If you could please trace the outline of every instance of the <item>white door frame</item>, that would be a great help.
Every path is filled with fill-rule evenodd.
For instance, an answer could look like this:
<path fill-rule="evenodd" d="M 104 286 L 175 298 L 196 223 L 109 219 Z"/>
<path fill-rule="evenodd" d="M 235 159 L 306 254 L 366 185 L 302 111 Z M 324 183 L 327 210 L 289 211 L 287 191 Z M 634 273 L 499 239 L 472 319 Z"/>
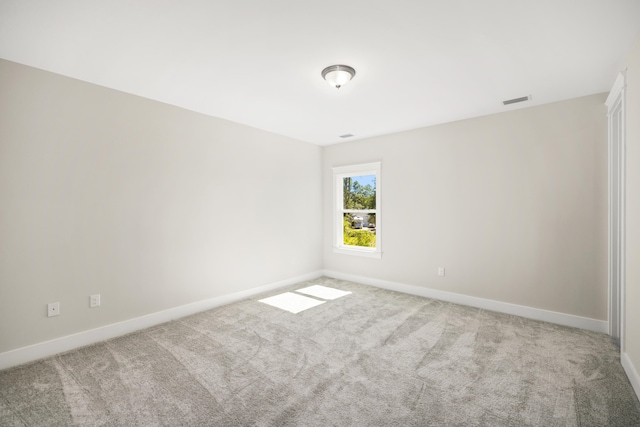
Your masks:
<path fill-rule="evenodd" d="M 626 145 L 625 91 L 626 85 L 625 72 L 623 70 L 618 76 L 605 103 L 608 110 L 608 285 L 609 289 L 608 298 L 608 312 L 609 334 L 615 339 L 619 340 L 621 353 L 625 351 L 625 318 L 624 314 L 625 304 L 625 189 Z"/>

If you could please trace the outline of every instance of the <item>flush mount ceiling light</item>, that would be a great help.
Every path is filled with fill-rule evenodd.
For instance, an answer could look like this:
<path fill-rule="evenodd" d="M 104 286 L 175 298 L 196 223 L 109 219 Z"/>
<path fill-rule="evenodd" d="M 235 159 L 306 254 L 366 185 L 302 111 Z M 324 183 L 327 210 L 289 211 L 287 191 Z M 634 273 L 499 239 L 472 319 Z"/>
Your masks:
<path fill-rule="evenodd" d="M 343 65 L 332 65 L 324 69 L 321 74 L 324 79 L 332 86 L 338 89 L 342 86 L 350 81 L 354 77 L 356 73 L 355 69 L 349 66 Z"/>

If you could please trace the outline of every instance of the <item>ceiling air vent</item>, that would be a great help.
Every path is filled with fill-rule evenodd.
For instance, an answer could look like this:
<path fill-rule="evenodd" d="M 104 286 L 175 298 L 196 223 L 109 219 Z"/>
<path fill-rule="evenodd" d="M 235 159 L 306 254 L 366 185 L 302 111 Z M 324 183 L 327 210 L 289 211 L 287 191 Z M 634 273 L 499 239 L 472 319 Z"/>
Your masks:
<path fill-rule="evenodd" d="M 351 134 L 343 134 L 345 135 L 341 135 L 338 137 L 343 138 L 349 138 L 355 136 Z"/>
<path fill-rule="evenodd" d="M 531 98 L 530 94 L 529 96 L 521 97 L 503 101 L 503 104 L 506 105 L 522 102 L 527 101 L 531 99 Z"/>

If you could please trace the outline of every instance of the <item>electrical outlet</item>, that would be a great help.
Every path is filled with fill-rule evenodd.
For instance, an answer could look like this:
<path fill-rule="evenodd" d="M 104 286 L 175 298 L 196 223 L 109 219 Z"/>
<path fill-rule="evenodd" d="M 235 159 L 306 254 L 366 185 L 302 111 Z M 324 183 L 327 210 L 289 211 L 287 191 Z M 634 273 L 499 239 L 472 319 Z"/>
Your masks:
<path fill-rule="evenodd" d="M 91 295 L 90 298 L 90 308 L 92 308 L 99 307 L 101 304 L 100 298 L 100 294 L 95 294 L 97 295 Z"/>
<path fill-rule="evenodd" d="M 55 302 L 53 303 L 49 303 L 48 306 L 48 317 L 52 317 L 60 315 L 60 304 L 59 302 Z"/>
<path fill-rule="evenodd" d="M 445 268 L 443 267 L 438 267 L 438 272 L 437 270 L 438 276 L 444 277 L 445 275 Z"/>

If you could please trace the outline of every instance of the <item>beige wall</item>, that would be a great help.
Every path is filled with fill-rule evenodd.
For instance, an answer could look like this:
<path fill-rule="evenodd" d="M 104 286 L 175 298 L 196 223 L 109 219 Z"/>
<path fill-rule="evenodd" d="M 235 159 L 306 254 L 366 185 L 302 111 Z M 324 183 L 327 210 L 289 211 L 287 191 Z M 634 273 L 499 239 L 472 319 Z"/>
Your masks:
<path fill-rule="evenodd" d="M 322 223 L 321 174 L 322 151 L 319 147 L 9 62 L 0 60 L 0 302 L 0 352 L 186 304 L 313 272 L 322 268 L 322 228 L 308 225 Z M 62 316 L 46 319 L 46 303 L 60 300 Z M 89 310 L 88 295 L 100 292 L 103 306 Z"/>
<path fill-rule="evenodd" d="M 0 62 L 0 295 L 5 309 L 0 311 L 0 352 L 315 271 L 321 268 L 603 320 L 607 318 L 606 255 L 606 94 L 602 94 L 323 148 L 9 62 Z M 381 260 L 334 254 L 331 249 L 331 167 L 382 160 L 384 252 Z M 640 202 L 629 195 L 628 347 L 640 367 L 640 340 L 633 340 L 638 308 L 632 305 L 640 291 L 640 271 L 634 272 L 631 257 L 640 254 L 640 237 L 631 218 Z M 635 180 L 633 135 L 640 133 L 629 120 L 629 181 Z M 62 316 L 46 319 L 46 302 L 61 301 Z M 640 80 L 630 65 L 628 118 L 633 114 L 633 79 Z M 88 294 L 101 293 L 103 307 L 88 309 Z M 447 277 L 436 277 L 439 265 L 447 268 Z M 323 223 L 325 229 L 308 225 Z"/>
<path fill-rule="evenodd" d="M 627 87 L 626 91 L 627 145 L 626 229 L 626 305 L 625 309 L 626 317 L 626 352 L 633 364 L 636 371 L 640 373 L 640 34 L 635 41 L 627 61 Z"/>
<path fill-rule="evenodd" d="M 324 161 L 324 265 L 327 270 L 402 283 L 602 320 L 607 320 L 607 150 L 605 93 L 586 97 L 359 141 L 326 147 Z M 382 221 L 383 254 L 380 260 L 337 254 L 332 251 L 332 167 L 382 160 Z M 439 265 L 446 268 L 445 278 L 436 276 Z"/>

